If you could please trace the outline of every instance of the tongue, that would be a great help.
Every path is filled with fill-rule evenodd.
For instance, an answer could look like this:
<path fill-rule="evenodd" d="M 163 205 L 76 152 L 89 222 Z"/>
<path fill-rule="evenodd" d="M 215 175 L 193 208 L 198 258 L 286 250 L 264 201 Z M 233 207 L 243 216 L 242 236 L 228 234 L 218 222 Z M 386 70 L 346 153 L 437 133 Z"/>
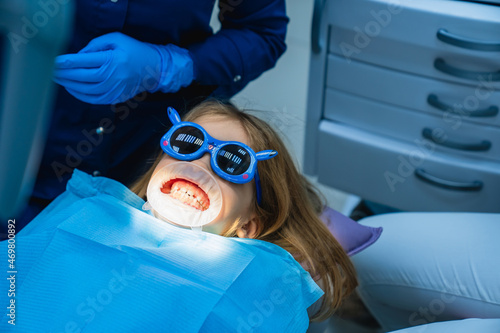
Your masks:
<path fill-rule="evenodd" d="M 202 211 L 207 210 L 210 204 L 210 201 L 207 194 L 197 185 L 189 181 L 182 179 L 173 179 L 163 184 L 161 191 L 162 192 L 169 195 L 187 205 L 191 206 Z"/>

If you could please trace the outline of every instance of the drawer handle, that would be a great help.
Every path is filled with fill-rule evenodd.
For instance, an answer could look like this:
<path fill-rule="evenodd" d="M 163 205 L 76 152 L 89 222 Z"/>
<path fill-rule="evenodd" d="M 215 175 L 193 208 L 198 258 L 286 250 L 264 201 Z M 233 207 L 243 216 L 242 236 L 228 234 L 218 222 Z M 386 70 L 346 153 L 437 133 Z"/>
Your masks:
<path fill-rule="evenodd" d="M 467 49 L 481 51 L 500 51 L 500 42 L 495 42 L 483 41 L 475 40 L 453 34 L 444 29 L 439 29 L 437 33 L 437 38 L 442 41 L 448 44 Z"/>
<path fill-rule="evenodd" d="M 434 62 L 434 67 L 438 70 L 444 73 L 460 78 L 471 80 L 499 81 L 500 81 L 500 71 L 494 72 L 485 72 L 469 71 L 457 68 L 449 65 L 441 58 L 437 58 Z"/>
<path fill-rule="evenodd" d="M 457 142 L 449 141 L 444 141 L 440 140 L 433 135 L 433 130 L 430 128 L 424 128 L 422 132 L 422 136 L 427 139 L 435 143 L 446 147 L 460 150 L 473 151 L 488 151 L 491 147 L 491 142 L 486 140 L 481 141 L 480 143 L 474 144 L 461 143 Z"/>
<path fill-rule="evenodd" d="M 438 109 L 443 111 L 448 112 L 458 113 L 452 106 L 447 104 L 440 101 L 437 95 L 433 94 L 429 94 L 427 98 L 428 104 Z M 497 106 L 492 105 L 486 109 L 478 110 L 474 111 L 467 114 L 467 116 L 474 117 L 493 117 L 497 115 L 499 110 Z"/>
<path fill-rule="evenodd" d="M 322 49 L 320 39 L 321 17 L 324 6 L 326 2 L 325 0 L 315 0 L 314 3 L 313 15 L 311 31 L 311 48 L 314 53 L 320 53 Z"/>
<path fill-rule="evenodd" d="M 447 180 L 439 178 L 428 173 L 424 170 L 418 167 L 414 172 L 416 177 L 423 181 L 442 188 L 454 190 L 465 191 L 481 191 L 483 184 L 481 181 L 474 181 L 470 183 L 465 183 Z"/>

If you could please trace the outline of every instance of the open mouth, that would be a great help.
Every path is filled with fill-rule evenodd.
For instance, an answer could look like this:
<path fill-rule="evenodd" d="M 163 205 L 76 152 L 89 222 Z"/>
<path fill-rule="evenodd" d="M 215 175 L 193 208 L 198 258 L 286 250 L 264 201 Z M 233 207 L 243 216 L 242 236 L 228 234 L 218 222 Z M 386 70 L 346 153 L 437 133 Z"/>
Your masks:
<path fill-rule="evenodd" d="M 178 178 L 174 178 L 167 181 L 162 184 L 160 191 L 185 204 L 195 208 L 199 210 L 204 211 L 208 209 L 210 205 L 210 201 L 207 193 L 196 184 L 189 180 L 185 179 Z"/>
<path fill-rule="evenodd" d="M 223 201 L 222 192 L 218 183 L 214 177 L 206 168 L 190 162 L 175 162 L 167 165 L 156 172 L 151 178 L 148 185 L 147 194 L 148 203 L 146 209 L 151 211 L 155 217 L 173 224 L 189 227 L 200 227 L 211 222 L 218 217 L 221 211 Z"/>

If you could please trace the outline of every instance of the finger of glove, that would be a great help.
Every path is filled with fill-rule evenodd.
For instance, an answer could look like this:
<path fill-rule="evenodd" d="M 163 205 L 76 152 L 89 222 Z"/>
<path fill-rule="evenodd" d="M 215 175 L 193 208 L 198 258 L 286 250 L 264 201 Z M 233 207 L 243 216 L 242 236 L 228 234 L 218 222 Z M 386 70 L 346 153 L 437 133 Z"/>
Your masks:
<path fill-rule="evenodd" d="M 74 81 L 78 82 L 95 83 L 103 82 L 108 78 L 108 74 L 100 68 L 89 68 L 85 69 L 81 68 L 74 69 L 58 69 L 54 70 L 53 75 L 55 81 L 66 80 Z"/>
<path fill-rule="evenodd" d="M 112 53 L 114 51 L 101 51 L 103 52 L 82 53 L 72 54 L 68 54 L 57 56 L 55 60 L 55 69 L 60 69 L 83 68 L 98 68 L 102 66 L 111 59 Z"/>
<path fill-rule="evenodd" d="M 67 91 L 76 98 L 84 102 L 91 104 L 95 104 L 106 105 L 113 104 L 112 99 L 108 96 L 106 95 L 82 93 L 82 92 L 74 90 L 70 88 L 66 88 Z"/>
<path fill-rule="evenodd" d="M 91 95 L 79 92 L 67 87 L 64 88 L 72 95 L 76 98 L 84 102 L 91 104 L 107 104 L 101 102 L 102 96 L 98 95 Z"/>
<path fill-rule="evenodd" d="M 84 48 L 79 51 L 79 53 L 83 53 L 94 52 L 98 51 L 111 50 L 115 49 L 117 44 L 123 39 L 123 34 L 116 32 L 106 34 L 95 38 L 88 43 Z"/>
<path fill-rule="evenodd" d="M 103 95 L 108 93 L 114 86 L 108 82 L 90 83 L 86 82 L 82 82 L 65 79 L 58 78 L 58 79 L 54 78 L 54 81 L 68 89 L 72 89 L 74 91 L 90 95 Z"/>
<path fill-rule="evenodd" d="M 104 94 L 96 94 L 74 90 L 74 89 L 66 87 L 66 90 L 76 98 L 88 103 L 93 104 L 100 104 L 105 105 L 114 104 L 126 101 L 130 98 L 123 93 L 123 88 L 117 83 L 112 89 L 108 91 Z"/>

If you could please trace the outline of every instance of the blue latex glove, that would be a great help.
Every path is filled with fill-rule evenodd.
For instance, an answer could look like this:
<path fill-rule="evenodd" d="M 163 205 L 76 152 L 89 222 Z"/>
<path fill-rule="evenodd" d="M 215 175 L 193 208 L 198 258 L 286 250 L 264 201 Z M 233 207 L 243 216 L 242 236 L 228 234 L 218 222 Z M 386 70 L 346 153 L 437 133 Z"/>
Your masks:
<path fill-rule="evenodd" d="M 85 102 L 93 104 L 116 104 L 127 100 L 144 91 L 152 92 L 161 91 L 167 93 L 177 92 L 181 88 L 189 85 L 193 79 L 193 62 L 187 50 L 178 47 L 172 44 L 164 45 L 155 45 L 139 41 L 118 32 L 114 32 L 93 39 L 88 45 L 76 54 L 67 54 L 56 57 L 55 64 L 54 81 L 65 87 L 67 91 L 75 97 Z"/>

